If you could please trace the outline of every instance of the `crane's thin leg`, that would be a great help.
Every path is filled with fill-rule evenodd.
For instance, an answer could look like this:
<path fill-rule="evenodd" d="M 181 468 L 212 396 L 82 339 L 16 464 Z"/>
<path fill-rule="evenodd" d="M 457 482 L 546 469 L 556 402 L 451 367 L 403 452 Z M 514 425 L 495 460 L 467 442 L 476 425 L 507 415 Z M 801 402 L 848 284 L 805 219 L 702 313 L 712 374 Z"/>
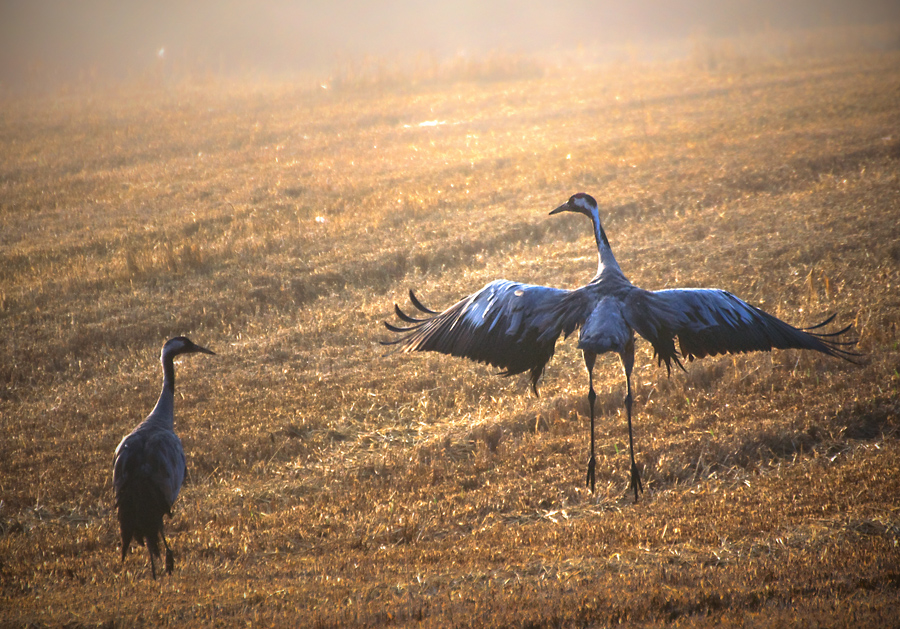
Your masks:
<path fill-rule="evenodd" d="M 625 350 L 621 356 L 626 378 L 626 383 L 627 393 L 624 401 L 627 415 L 631 463 L 631 479 L 629 489 L 633 490 L 636 503 L 638 500 L 638 493 L 643 491 L 640 475 L 634 456 L 634 444 L 632 426 L 632 409 L 633 399 L 631 385 L 631 375 L 634 363 L 634 339 L 632 338 L 627 345 Z"/>
<path fill-rule="evenodd" d="M 149 544 L 147 544 L 148 552 L 150 558 L 152 579 L 156 580 L 156 572 L 154 556 Z"/>
<path fill-rule="evenodd" d="M 174 567 L 174 557 L 165 537 L 164 532 L 161 532 L 163 543 L 166 551 L 165 558 L 165 565 L 167 574 L 172 574 Z"/>
<path fill-rule="evenodd" d="M 596 394 L 593 387 L 592 374 L 596 358 L 596 354 L 588 351 L 583 352 L 585 364 L 589 374 L 589 387 L 588 398 L 590 409 L 590 455 L 587 468 L 587 473 L 586 484 L 590 486 L 592 494 L 595 489 L 595 468 L 596 464 L 595 453 L 595 438 L 594 434 L 595 414 L 595 406 Z"/>

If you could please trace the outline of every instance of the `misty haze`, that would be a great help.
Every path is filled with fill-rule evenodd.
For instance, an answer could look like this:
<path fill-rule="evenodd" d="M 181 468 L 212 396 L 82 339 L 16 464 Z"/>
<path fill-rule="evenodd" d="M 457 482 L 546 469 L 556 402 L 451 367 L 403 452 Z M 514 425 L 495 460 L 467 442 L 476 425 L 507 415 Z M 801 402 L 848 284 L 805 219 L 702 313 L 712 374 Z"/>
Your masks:
<path fill-rule="evenodd" d="M 0 84 L 9 86 L 46 82 L 76 82 L 81 78 L 135 78 L 164 66 L 172 72 L 193 75 L 279 77 L 323 73 L 347 63 L 355 64 L 372 57 L 399 63 L 421 53 L 442 61 L 457 54 L 476 58 L 488 52 L 532 55 L 586 49 L 599 57 L 684 55 L 686 38 L 750 36 L 763 32 L 882 25 L 900 18 L 900 4 L 888 0 L 783 2 L 771 0 L 753 2 L 704 0 L 615 2 L 530 0 L 485 2 L 479 0 L 427 3 L 408 0 L 381 2 L 338 1 L 326 3 L 302 2 L 177 2 L 127 3 L 97 0 L 84 2 L 7 0 L 0 7 Z"/>

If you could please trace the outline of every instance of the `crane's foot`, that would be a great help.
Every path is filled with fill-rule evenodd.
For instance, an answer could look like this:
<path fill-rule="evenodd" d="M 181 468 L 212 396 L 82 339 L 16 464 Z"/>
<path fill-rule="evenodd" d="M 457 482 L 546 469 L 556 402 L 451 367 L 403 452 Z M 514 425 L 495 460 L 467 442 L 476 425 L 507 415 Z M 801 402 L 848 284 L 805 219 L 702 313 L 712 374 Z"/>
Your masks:
<path fill-rule="evenodd" d="M 167 548 L 166 551 L 165 565 L 167 574 L 172 574 L 174 567 L 174 558 L 173 554 L 171 550 Z"/>
<path fill-rule="evenodd" d="M 640 473 L 638 468 L 635 462 L 633 460 L 631 470 L 631 479 L 629 489 L 633 490 L 636 504 L 638 501 L 638 493 L 643 491 L 642 483 L 640 477 Z"/>
<path fill-rule="evenodd" d="M 594 493 L 595 487 L 595 471 L 596 463 L 595 456 L 592 454 L 589 459 L 587 470 L 586 483 L 590 488 L 592 493 Z"/>

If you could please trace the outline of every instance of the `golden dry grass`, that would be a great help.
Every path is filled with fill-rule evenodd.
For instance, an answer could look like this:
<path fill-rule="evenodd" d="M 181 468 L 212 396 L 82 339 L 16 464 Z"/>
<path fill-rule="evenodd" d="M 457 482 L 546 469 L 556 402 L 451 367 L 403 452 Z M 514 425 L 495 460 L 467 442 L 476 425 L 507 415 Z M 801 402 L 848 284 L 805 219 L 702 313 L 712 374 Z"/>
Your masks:
<path fill-rule="evenodd" d="M 0 616 L 4 625 L 130 626 L 164 624 L 471 626 L 891 626 L 900 614 L 900 397 L 900 220 L 900 53 L 798 56 L 740 65 L 653 64 L 487 74 L 490 80 L 355 82 L 314 90 L 283 84 L 215 84 L 7 99 L 0 118 L 0 331 Z M 572 288 L 589 279 L 597 263 L 586 220 L 546 213 L 579 189 L 596 195 L 617 257 L 632 281 L 647 288 L 707 285 L 723 287 L 799 326 L 835 311 L 856 329 L 865 358 L 861 366 L 795 352 L 706 359 L 667 379 L 642 343 L 636 368 L 636 445 L 647 491 L 636 506 L 628 499 L 621 375 L 613 357 L 598 362 L 598 493 L 582 487 L 587 450 L 586 377 L 572 342 L 561 345 L 536 399 L 521 378 L 499 379 L 486 368 L 442 356 L 382 355 L 383 321 L 412 285 L 431 306 L 444 306 L 498 277 Z M 176 573 L 153 583 L 143 548 L 120 565 L 110 477 L 114 446 L 152 407 L 161 383 L 157 355 L 164 339 L 183 332 L 220 355 L 180 361 L 176 427 L 187 451 L 189 476 L 168 528 L 177 559 Z"/>

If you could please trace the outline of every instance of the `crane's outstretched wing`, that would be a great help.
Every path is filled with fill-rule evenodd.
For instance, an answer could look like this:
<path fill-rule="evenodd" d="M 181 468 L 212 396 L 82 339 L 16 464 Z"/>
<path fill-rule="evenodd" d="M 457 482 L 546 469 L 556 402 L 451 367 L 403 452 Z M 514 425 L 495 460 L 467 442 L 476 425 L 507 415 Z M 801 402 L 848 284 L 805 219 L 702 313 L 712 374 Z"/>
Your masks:
<path fill-rule="evenodd" d="M 381 342 L 386 345 L 396 345 L 399 351 L 434 351 L 489 364 L 502 369 L 502 375 L 514 375 L 530 370 L 532 387 L 537 394 L 537 383 L 554 351 L 556 341 L 562 332 L 567 336 L 582 324 L 588 313 L 576 291 L 524 284 L 503 280 L 496 280 L 440 313 L 425 308 L 410 289 L 410 300 L 417 309 L 428 316 L 419 318 L 408 315 L 395 305 L 396 315 L 409 327 L 398 327 L 386 322 L 385 326 L 392 331 L 403 335 L 399 339 Z"/>
<path fill-rule="evenodd" d="M 852 361 L 858 354 L 845 348 L 855 345 L 856 340 L 846 340 L 845 335 L 851 326 L 832 332 L 815 332 L 833 321 L 834 315 L 813 327 L 798 329 L 756 307 L 748 304 L 727 291 L 715 289 L 675 289 L 652 292 L 637 289 L 627 296 L 625 309 L 627 322 L 642 336 L 652 344 L 660 363 L 665 362 L 669 371 L 673 360 L 679 367 L 683 367 L 673 340 L 678 337 L 681 355 L 691 360 L 718 354 L 793 348 L 813 350 Z"/>

